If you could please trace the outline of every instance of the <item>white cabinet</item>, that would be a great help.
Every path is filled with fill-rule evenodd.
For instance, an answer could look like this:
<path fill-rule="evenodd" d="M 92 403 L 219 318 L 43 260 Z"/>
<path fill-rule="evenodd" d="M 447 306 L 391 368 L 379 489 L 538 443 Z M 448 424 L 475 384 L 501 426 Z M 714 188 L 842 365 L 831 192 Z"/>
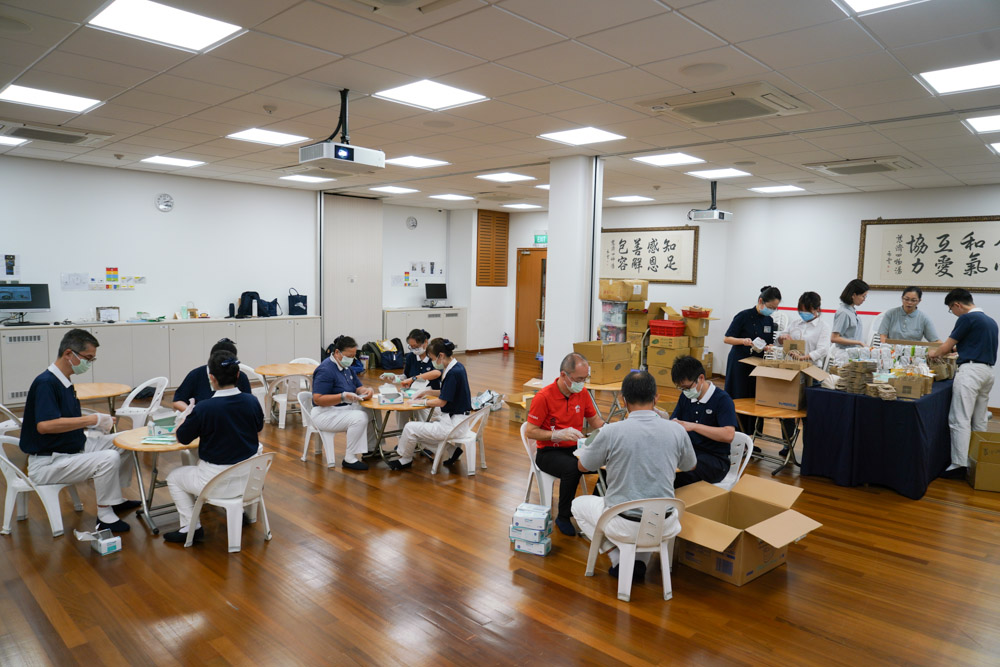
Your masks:
<path fill-rule="evenodd" d="M 268 363 L 266 329 L 266 322 L 262 320 L 244 320 L 236 320 L 236 340 L 238 348 L 238 355 L 241 362 L 255 368 Z"/>
<path fill-rule="evenodd" d="M 433 338 L 440 337 L 448 339 L 455 343 L 457 351 L 466 350 L 467 331 L 466 308 L 415 308 L 385 310 L 383 314 L 383 338 L 399 337 L 403 341 L 412 329 L 425 329 Z"/>
<path fill-rule="evenodd" d="M 129 327 L 132 340 L 131 350 L 132 358 L 132 378 L 131 385 L 135 387 L 147 380 L 157 377 L 170 377 L 169 342 L 169 329 L 167 324 L 146 324 Z"/>
<path fill-rule="evenodd" d="M 389 339 L 397 337 L 405 342 L 405 338 L 414 327 L 410 325 L 410 312 L 406 310 L 386 310 L 384 314 L 383 339 Z"/>
<path fill-rule="evenodd" d="M 4 331 L 0 336 L 0 355 L 3 371 L 2 381 L 3 389 L 3 403 L 7 405 L 23 403 L 34 378 L 44 370 L 56 357 L 49 355 L 47 331 L 39 329 Z"/>
<path fill-rule="evenodd" d="M 192 369 L 206 364 L 207 358 L 203 350 L 203 333 L 200 326 L 195 324 L 170 324 L 169 329 L 169 361 L 170 373 L 169 378 L 171 387 L 177 387 Z"/>
<path fill-rule="evenodd" d="M 91 333 L 95 333 L 92 329 L 83 327 L 64 326 L 49 328 L 47 333 L 48 343 L 48 354 L 47 359 L 43 365 L 37 368 L 32 376 L 32 378 L 41 372 L 46 367 L 58 358 L 58 349 L 64 335 L 72 329 L 79 328 Z M 94 382 L 94 372 L 92 368 L 87 373 L 79 375 L 73 374 L 70 379 L 74 383 L 89 383 Z M 98 347 L 97 352 L 98 364 L 103 362 L 102 355 L 106 355 L 110 354 L 110 349 L 106 348 Z M 95 334 L 99 344 L 101 343 L 101 335 Z M 75 356 L 72 360 L 76 361 Z"/>
<path fill-rule="evenodd" d="M 290 319 L 269 319 L 265 321 L 266 329 L 266 363 L 287 363 L 296 357 L 294 331 L 294 321 Z M 314 357 L 315 351 L 307 356 Z"/>
<path fill-rule="evenodd" d="M 98 338 L 100 345 L 98 349 L 98 360 L 93 366 L 93 382 L 117 383 L 133 386 L 133 360 L 131 326 L 102 327 L 98 326 L 92 330 Z"/>
<path fill-rule="evenodd" d="M 321 350 L 324 346 L 320 338 L 320 323 L 319 319 L 293 319 L 294 329 L 294 354 L 295 358 L 305 357 L 319 360 Z"/>
<path fill-rule="evenodd" d="M 450 340 L 456 344 L 456 349 L 464 350 L 466 337 L 465 328 L 465 311 L 453 310 L 444 311 L 441 332 L 442 337 Z"/>
<path fill-rule="evenodd" d="M 206 363 L 210 355 L 212 347 L 222 339 L 227 338 L 238 345 L 236 325 L 234 321 L 221 321 L 203 323 L 195 326 L 202 330 L 203 338 L 202 346 L 204 363 Z"/>

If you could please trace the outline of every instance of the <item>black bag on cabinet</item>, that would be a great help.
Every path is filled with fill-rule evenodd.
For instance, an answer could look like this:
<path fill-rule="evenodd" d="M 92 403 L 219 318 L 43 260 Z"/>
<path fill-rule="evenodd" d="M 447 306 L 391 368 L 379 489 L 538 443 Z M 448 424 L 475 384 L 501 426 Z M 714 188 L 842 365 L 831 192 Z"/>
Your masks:
<path fill-rule="evenodd" d="M 287 312 L 289 316 L 307 315 L 307 296 L 299 294 L 295 288 L 290 288 L 288 298 L 288 307 Z"/>

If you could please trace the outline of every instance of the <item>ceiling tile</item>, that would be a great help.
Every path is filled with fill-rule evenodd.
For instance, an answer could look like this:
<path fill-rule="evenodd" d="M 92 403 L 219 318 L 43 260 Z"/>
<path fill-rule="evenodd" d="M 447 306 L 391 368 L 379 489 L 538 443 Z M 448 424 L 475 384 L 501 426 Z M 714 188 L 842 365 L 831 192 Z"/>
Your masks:
<path fill-rule="evenodd" d="M 107 84 L 124 88 L 128 88 L 139 84 L 155 75 L 154 71 L 133 67 L 123 64 L 96 59 L 76 54 L 71 54 L 64 51 L 54 51 L 41 60 L 33 69 Z"/>
<path fill-rule="evenodd" d="M 547 82 L 534 76 L 530 76 L 495 63 L 487 63 L 435 78 L 438 82 L 474 92 L 491 98 L 544 86 Z"/>
<path fill-rule="evenodd" d="M 459 70 L 482 64 L 484 60 L 412 35 L 355 55 L 353 59 L 409 75 L 419 79 L 430 79 Z"/>
<path fill-rule="evenodd" d="M 503 10 L 490 6 L 418 32 L 420 36 L 490 61 L 561 41 L 562 36 Z"/>
<path fill-rule="evenodd" d="M 212 0 L 208 3 L 204 0 L 170 0 L 169 4 L 174 7 L 246 28 L 250 28 L 298 3 L 301 0 Z"/>
<path fill-rule="evenodd" d="M 714 48 L 726 44 L 721 40 L 677 13 L 669 13 L 602 31 L 583 37 L 580 41 L 633 65 L 640 65 Z"/>
<path fill-rule="evenodd" d="M 316 68 L 336 60 L 338 56 L 306 46 L 256 32 L 250 31 L 212 50 L 210 55 L 217 57 L 273 71 L 294 75 Z"/>
<path fill-rule="evenodd" d="M 318 81 L 332 86 L 337 89 L 346 88 L 357 93 L 370 94 L 396 87 L 412 82 L 412 77 L 352 59 L 345 58 L 302 74 L 302 78 Z"/>
<path fill-rule="evenodd" d="M 208 104 L 191 100 L 186 100 L 138 90 L 130 90 L 116 97 L 114 101 L 120 105 L 179 115 L 187 115 L 204 109 Z"/>
<path fill-rule="evenodd" d="M 729 81 L 745 77 L 755 77 L 770 72 L 769 68 L 733 47 L 725 46 L 678 57 L 646 64 L 643 69 L 672 83 L 692 91 L 703 91 L 724 85 Z"/>
<path fill-rule="evenodd" d="M 937 98 L 929 98 L 920 100 L 913 100 L 902 103 L 896 102 L 882 103 L 852 108 L 850 113 L 860 120 L 866 122 L 941 112 L 947 111 L 947 107 Z"/>
<path fill-rule="evenodd" d="M 185 143 L 189 146 L 215 140 L 220 137 L 215 134 L 209 134 L 184 130 L 173 128 L 160 127 L 151 129 L 143 133 L 143 136 L 166 139 L 172 140 Z"/>
<path fill-rule="evenodd" d="M 501 65 L 553 82 L 559 82 L 624 69 L 628 67 L 625 63 L 609 57 L 593 49 L 575 42 L 562 42 L 508 57 L 500 61 Z"/>
<path fill-rule="evenodd" d="M 76 23 L 13 8 L 2 7 L 2 12 L 4 16 L 24 23 L 30 26 L 30 30 L 20 32 L 4 31 L 5 36 L 24 44 L 43 47 L 47 49 L 55 46 L 80 26 Z"/>
<path fill-rule="evenodd" d="M 536 115 L 532 110 L 495 100 L 491 100 L 486 102 L 464 106 L 448 110 L 447 114 L 487 124 L 493 124 Z"/>
<path fill-rule="evenodd" d="M 354 54 L 402 36 L 406 33 L 327 6 L 307 2 L 298 5 L 260 24 L 255 30 L 338 54 Z"/>
<path fill-rule="evenodd" d="M 881 50 L 870 53 L 854 55 L 825 62 L 790 68 L 783 70 L 783 74 L 804 87 L 819 91 L 907 76 L 910 74 L 888 53 Z"/>
<path fill-rule="evenodd" d="M 192 53 L 87 27 L 83 27 L 71 35 L 59 46 L 59 50 L 103 60 L 121 63 L 148 70 L 163 71 L 193 57 Z"/>
<path fill-rule="evenodd" d="M 339 90 L 326 84 L 302 78 L 289 78 L 277 84 L 263 88 L 251 95 L 244 98 L 259 99 L 262 105 L 270 102 L 279 107 L 284 117 L 310 112 L 318 108 L 339 107 L 341 102 Z M 291 106 L 304 108 L 295 114 L 286 108 Z M 290 106 L 289 101 L 295 103 Z"/>
<path fill-rule="evenodd" d="M 353 0 L 315 0 L 322 3 L 388 26 L 414 33 L 422 29 L 480 8 L 487 4 L 484 0 L 457 0 L 432 7 L 426 13 L 412 7 L 406 7 L 404 3 L 393 3 L 404 5 L 394 7 L 385 2 L 379 11 L 373 11 L 372 7 Z"/>
<path fill-rule="evenodd" d="M 4 0 L 4 4 L 29 10 L 45 15 L 79 23 L 83 22 L 95 14 L 107 0 L 74 0 L 70 2 L 63 0 Z"/>
<path fill-rule="evenodd" d="M 212 84 L 225 86 L 247 92 L 273 84 L 285 78 L 285 74 L 272 71 L 209 55 L 200 55 L 185 62 L 170 70 L 170 74 L 176 76 Z"/>
<path fill-rule="evenodd" d="M 783 131 L 794 131 L 820 127 L 832 127 L 859 122 L 856 118 L 844 111 L 835 110 L 835 111 L 816 112 L 783 117 L 770 118 L 765 122 L 769 125 Z"/>
<path fill-rule="evenodd" d="M 516 105 L 540 113 L 547 113 L 590 105 L 598 101 L 596 98 L 559 86 L 552 86 L 503 96 L 501 101 Z"/>
<path fill-rule="evenodd" d="M 808 64 L 841 58 L 845 54 L 856 54 L 867 53 L 881 50 L 880 45 L 851 20 L 842 20 L 740 43 L 740 48 L 769 66 L 776 69 Z"/>
<path fill-rule="evenodd" d="M 678 89 L 675 85 L 657 76 L 635 67 L 592 76 L 588 76 L 581 78 L 563 82 L 563 86 L 579 91 L 600 99 L 613 100 L 634 99 L 638 96 L 644 98 L 661 94 Z"/>
<path fill-rule="evenodd" d="M 0 38 L 0 62 L 9 65 L 17 66 L 21 68 L 27 67 L 40 58 L 45 54 L 47 48 L 40 46 L 36 46 L 13 40 Z"/>
<path fill-rule="evenodd" d="M 124 91 L 124 87 L 111 85 L 48 72 L 33 68 L 16 80 L 17 85 L 101 100 L 107 100 Z"/>
<path fill-rule="evenodd" d="M 913 4 L 888 11 L 874 13 L 860 18 L 861 22 L 870 28 L 880 40 L 890 48 L 938 40 L 961 35 L 972 39 L 971 34 L 1000 25 L 1000 4 L 994 0 L 938 0 Z"/>
<path fill-rule="evenodd" d="M 998 44 L 1000 44 L 1000 29 L 995 29 L 968 36 L 953 37 L 923 44 L 892 49 L 893 55 L 914 74 L 994 60 L 998 59 Z"/>
<path fill-rule="evenodd" d="M 151 129 L 151 125 L 98 116 L 90 113 L 76 118 L 72 122 L 72 127 L 76 129 L 89 130 L 112 134 L 119 139 Z"/>
<path fill-rule="evenodd" d="M 165 113 L 148 109 L 126 106 L 115 101 L 101 106 L 86 115 L 130 122 L 154 126 L 169 122 L 177 118 L 177 114 Z"/>
<path fill-rule="evenodd" d="M 843 12 L 832 2 L 806 2 L 802 0 L 712 0 L 683 10 L 683 14 L 702 25 L 711 26 L 712 31 L 727 41 L 734 43 L 798 29 L 844 18 Z"/>
<path fill-rule="evenodd" d="M 595 126 L 605 129 L 607 126 L 647 118 L 645 114 L 622 106 L 605 103 L 582 107 L 566 111 L 552 112 L 553 116 L 581 126 Z"/>
<path fill-rule="evenodd" d="M 195 80 L 183 78 L 169 74 L 162 74 L 134 88 L 136 90 L 164 95 L 184 100 L 188 100 L 210 104 L 219 104 L 244 94 L 241 90 Z"/>
<path fill-rule="evenodd" d="M 895 102 L 930 98 L 931 94 L 912 77 L 906 77 L 826 90 L 821 93 L 823 98 L 841 108 L 848 109 L 859 106 L 868 106 L 873 98 L 885 102 Z"/>
<path fill-rule="evenodd" d="M 0 117 L 12 120 L 43 123 L 55 125 L 67 124 L 71 119 L 79 115 L 75 113 L 59 111 L 5 102 L 0 102 Z"/>
<path fill-rule="evenodd" d="M 616 0 L 612 3 L 602 0 L 549 0 L 545 2 L 534 0 L 506 0 L 498 4 L 504 9 L 569 37 L 575 37 L 646 18 L 666 11 L 662 5 L 652 0 Z"/>

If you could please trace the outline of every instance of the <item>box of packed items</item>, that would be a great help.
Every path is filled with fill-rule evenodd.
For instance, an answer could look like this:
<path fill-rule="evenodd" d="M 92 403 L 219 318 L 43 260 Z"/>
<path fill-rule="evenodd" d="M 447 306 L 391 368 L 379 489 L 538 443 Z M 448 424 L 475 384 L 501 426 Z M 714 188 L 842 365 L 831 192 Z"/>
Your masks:
<path fill-rule="evenodd" d="M 805 353 L 805 341 L 797 339 L 785 339 L 782 344 L 782 348 L 785 355 L 787 355 L 791 352 Z"/>
<path fill-rule="evenodd" d="M 895 375 L 888 378 L 889 383 L 895 390 L 898 398 L 915 400 L 924 395 L 931 393 L 933 386 L 933 378 L 921 375 Z"/>
<path fill-rule="evenodd" d="M 684 356 L 688 356 L 690 351 L 688 348 L 678 348 L 648 347 L 646 357 L 647 366 L 653 367 L 653 366 L 665 368 L 669 370 L 673 365 L 677 358 Z"/>
<path fill-rule="evenodd" d="M 648 291 L 648 281 L 644 280 L 623 280 L 601 279 L 599 285 L 599 299 L 603 301 L 617 301 L 621 302 L 638 301 L 646 302 Z"/>
<path fill-rule="evenodd" d="M 712 310 L 696 306 L 690 306 L 682 310 L 685 324 L 685 329 L 684 334 L 690 337 L 703 337 L 707 335 L 711 321 L 715 321 L 718 319 L 710 317 Z"/>
<path fill-rule="evenodd" d="M 743 476 L 729 492 L 705 482 L 697 482 L 677 490 L 676 497 L 685 502 L 685 512 L 675 551 L 677 561 L 721 580 L 740 586 L 787 562 L 789 544 L 800 540 L 823 525 L 790 508 L 802 492 L 800 488 L 752 476 Z"/>
<path fill-rule="evenodd" d="M 647 365 L 647 370 L 654 378 L 656 385 L 661 388 L 675 389 L 675 384 L 672 379 L 671 367 L 655 366 Z"/>
<path fill-rule="evenodd" d="M 602 342 L 609 343 L 627 343 L 626 327 L 622 326 L 612 325 L 602 323 L 599 327 L 599 337 Z"/>
<path fill-rule="evenodd" d="M 522 395 L 521 400 L 505 400 L 510 410 L 510 416 L 509 420 L 514 423 L 522 423 L 526 421 L 527 415 L 530 410 L 530 405 L 535 393 L 527 393 Z"/>
<path fill-rule="evenodd" d="M 574 343 L 574 352 L 580 354 L 586 358 L 590 366 L 591 384 L 606 384 L 621 381 L 630 372 L 632 357 L 631 346 L 627 343 L 604 343 L 600 341 L 588 341 L 584 342 Z"/>
<path fill-rule="evenodd" d="M 703 366 L 705 369 L 705 377 L 709 379 L 713 376 L 714 355 L 710 352 L 706 352 L 701 359 Z"/>
<path fill-rule="evenodd" d="M 649 346 L 670 349 L 690 348 L 690 338 L 686 336 L 663 336 L 659 335 L 655 336 L 651 335 L 650 339 Z"/>
<path fill-rule="evenodd" d="M 551 538 L 552 526 L 551 511 L 549 507 L 527 503 L 523 503 L 515 510 L 509 530 L 509 538 L 516 551 L 544 556 L 551 552 Z"/>
<path fill-rule="evenodd" d="M 628 304 L 627 317 L 627 329 L 629 333 L 644 333 L 648 327 L 649 320 L 661 319 L 665 317 L 666 304 L 663 302 L 652 302 L 647 306 L 642 302 L 634 302 Z"/>
<path fill-rule="evenodd" d="M 747 357 L 739 361 L 755 367 L 750 376 L 757 378 L 755 404 L 763 406 L 799 410 L 804 406 L 805 398 L 806 378 L 821 381 L 829 377 L 828 373 L 808 362 L 766 360 L 756 357 Z"/>
<path fill-rule="evenodd" d="M 1000 491 L 1000 433 L 992 432 L 973 432 L 970 439 L 969 456 L 969 464 L 967 474 L 970 485 L 977 490 Z"/>
<path fill-rule="evenodd" d="M 601 324 L 613 325 L 625 328 L 627 320 L 627 304 L 623 302 L 601 300 Z"/>

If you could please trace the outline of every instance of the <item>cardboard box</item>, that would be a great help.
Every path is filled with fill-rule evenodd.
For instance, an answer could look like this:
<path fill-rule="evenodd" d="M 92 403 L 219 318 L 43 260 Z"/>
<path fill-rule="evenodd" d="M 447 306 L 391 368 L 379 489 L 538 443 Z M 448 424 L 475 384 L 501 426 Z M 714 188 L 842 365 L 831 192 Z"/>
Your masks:
<path fill-rule="evenodd" d="M 710 322 L 715 320 L 718 318 L 688 318 L 684 320 L 685 322 L 685 335 L 692 337 L 703 337 L 707 336 Z"/>
<path fill-rule="evenodd" d="M 510 410 L 510 415 L 509 420 L 514 423 L 523 423 L 526 419 L 534 393 L 523 395 L 521 400 L 505 400 Z"/>
<path fill-rule="evenodd" d="M 690 339 L 686 336 L 651 336 L 650 340 L 649 347 L 653 347 L 671 349 L 690 348 L 689 341 Z"/>
<path fill-rule="evenodd" d="M 630 355 L 624 360 L 594 363 L 590 363 L 590 383 L 595 384 L 608 384 L 621 382 L 632 369 L 632 356 Z"/>
<path fill-rule="evenodd" d="M 512 526 L 521 528 L 537 530 L 551 530 L 551 516 L 549 511 L 542 512 L 538 511 L 518 509 L 514 514 L 512 520 Z"/>
<path fill-rule="evenodd" d="M 647 371 L 653 376 L 657 386 L 665 388 L 674 389 L 675 385 L 672 379 L 670 367 L 658 366 L 651 366 L 647 364 Z"/>
<path fill-rule="evenodd" d="M 790 508 L 802 492 L 800 488 L 752 476 L 743 476 L 729 492 L 705 482 L 697 482 L 677 490 L 676 497 L 684 501 L 686 508 L 675 552 L 678 562 L 722 580 L 740 586 L 787 562 L 788 546 L 823 525 Z"/>
<path fill-rule="evenodd" d="M 756 404 L 771 407 L 798 410 L 804 406 L 806 382 L 807 377 L 820 381 L 829 377 L 828 373 L 807 362 L 778 362 L 777 366 L 758 357 L 748 357 L 739 361 L 755 367 L 750 376 L 756 377 Z"/>
<path fill-rule="evenodd" d="M 599 299 L 603 301 L 618 301 L 622 302 L 635 301 L 646 301 L 648 292 L 648 281 L 642 280 L 621 280 L 601 279 L 599 286 Z"/>
<path fill-rule="evenodd" d="M 618 361 L 629 361 L 631 357 L 631 351 L 630 346 L 626 343 L 604 343 L 601 341 L 587 341 L 575 343 L 573 347 L 575 352 L 585 357 L 592 366 L 596 363 Z"/>
<path fill-rule="evenodd" d="M 931 393 L 933 384 L 933 378 L 925 376 L 920 376 L 913 375 L 909 376 L 889 376 L 889 384 L 896 390 L 897 398 L 915 400 L 926 394 Z"/>
<path fill-rule="evenodd" d="M 703 358 L 705 351 L 704 347 L 690 347 L 690 356 L 700 360 Z"/>
<path fill-rule="evenodd" d="M 676 359 L 682 356 L 687 356 L 690 352 L 689 348 L 671 349 L 659 347 L 648 347 L 646 358 L 647 366 L 655 366 L 670 369 Z"/>
<path fill-rule="evenodd" d="M 689 337 L 690 345 L 692 348 L 703 347 L 705 346 L 705 339 L 704 335 L 699 337 Z"/>
<path fill-rule="evenodd" d="M 663 316 L 664 315 L 662 319 L 665 319 L 675 321 L 684 321 L 683 316 L 671 307 L 668 306 L 664 308 Z"/>
<path fill-rule="evenodd" d="M 706 379 L 713 377 L 714 354 L 710 352 L 704 354 L 701 360 L 706 372 Z"/>
<path fill-rule="evenodd" d="M 651 302 L 648 307 L 642 302 L 628 303 L 627 318 L 627 329 L 630 334 L 633 333 L 642 334 L 647 330 L 649 321 L 655 319 L 663 319 L 666 306 L 665 302 Z"/>
<path fill-rule="evenodd" d="M 522 385 L 525 390 L 531 392 L 539 390 L 547 386 L 543 379 L 539 378 L 532 378 L 526 382 Z"/>
<path fill-rule="evenodd" d="M 607 343 L 627 343 L 626 328 L 623 326 L 614 325 L 602 323 L 599 327 L 601 341 Z"/>
<path fill-rule="evenodd" d="M 970 459 L 982 462 L 1000 464 L 1000 433 L 994 432 L 973 432 L 970 439 L 969 454 Z"/>
<path fill-rule="evenodd" d="M 518 540 L 523 540 L 527 542 L 541 542 L 552 533 L 551 523 L 546 529 L 532 529 L 510 525 L 509 530 L 509 538 L 511 541 Z"/>
<path fill-rule="evenodd" d="M 516 551 L 535 555 L 546 556 L 551 550 L 551 539 L 547 536 L 542 542 L 531 542 L 518 539 L 514 541 L 514 547 Z"/>
<path fill-rule="evenodd" d="M 786 339 L 782 344 L 783 350 L 785 354 L 794 351 L 802 353 L 805 353 L 805 340 Z"/>

